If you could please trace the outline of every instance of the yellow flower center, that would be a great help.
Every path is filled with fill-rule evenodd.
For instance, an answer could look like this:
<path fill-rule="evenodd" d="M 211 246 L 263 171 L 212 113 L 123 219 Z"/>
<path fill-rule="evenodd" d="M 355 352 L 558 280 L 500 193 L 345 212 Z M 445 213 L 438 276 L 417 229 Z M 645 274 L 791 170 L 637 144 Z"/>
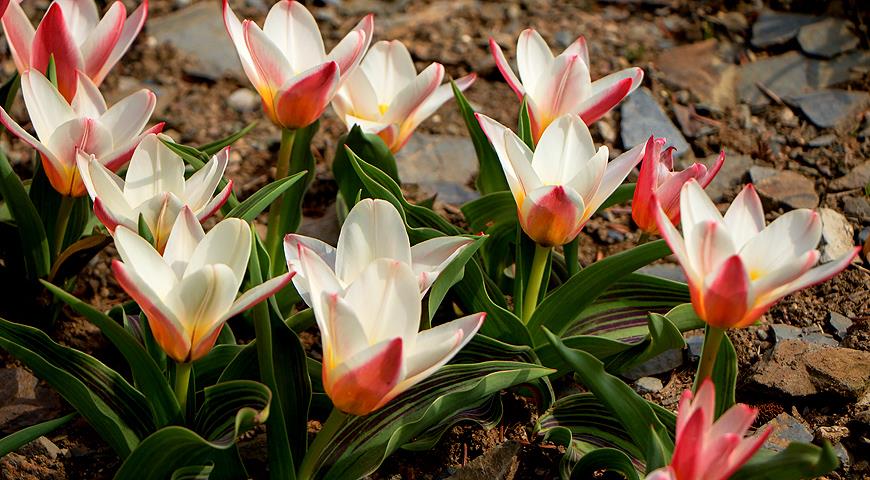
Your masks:
<path fill-rule="evenodd" d="M 763 276 L 763 272 L 759 270 L 755 269 L 753 269 L 749 271 L 749 276 L 751 281 L 754 281 Z"/>
<path fill-rule="evenodd" d="M 389 104 L 383 103 L 381 104 L 379 104 L 378 107 L 380 114 L 383 115 L 386 113 L 389 108 Z"/>

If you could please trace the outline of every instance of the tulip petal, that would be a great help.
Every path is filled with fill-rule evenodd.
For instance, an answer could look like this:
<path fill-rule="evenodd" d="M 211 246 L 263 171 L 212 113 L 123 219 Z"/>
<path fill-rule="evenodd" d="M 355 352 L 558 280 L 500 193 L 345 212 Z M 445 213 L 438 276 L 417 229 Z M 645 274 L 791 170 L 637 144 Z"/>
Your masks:
<path fill-rule="evenodd" d="M 228 265 L 235 274 L 237 280 L 236 291 L 240 286 L 245 274 L 250 254 L 251 234 L 247 223 L 240 219 L 234 218 L 229 218 L 221 221 L 207 233 L 190 258 L 186 272 L 193 272 L 207 265 L 220 263 Z"/>
<path fill-rule="evenodd" d="M 48 170 L 63 171 L 65 167 L 49 149 L 45 145 L 35 138 L 10 117 L 8 113 L 0 106 L 0 122 L 13 134 L 39 152 L 43 160 L 43 166 Z M 33 119 L 30 120 L 33 124 Z"/>
<path fill-rule="evenodd" d="M 293 71 L 300 72 L 323 63 L 325 59 L 325 51 L 321 34 L 314 18 L 310 12 L 298 2 L 289 0 L 281 0 L 272 6 L 266 18 L 262 32 L 278 50 L 282 55 L 273 58 L 278 62 L 286 63 L 290 70 L 284 81 L 276 82 L 278 87 L 291 76 Z M 256 62 L 259 63 L 257 52 L 251 47 L 251 52 Z"/>
<path fill-rule="evenodd" d="M 5 35 L 13 58 L 17 69 L 22 74 L 30 68 L 31 50 L 35 31 L 29 19 L 17 1 L 10 0 L 6 11 L 2 16 L 2 22 Z"/>
<path fill-rule="evenodd" d="M 517 67 L 519 76 L 526 91 L 535 94 L 539 91 L 539 87 L 547 81 L 555 60 L 549 47 L 539 33 L 532 29 L 527 29 L 520 33 L 517 45 Z"/>
<path fill-rule="evenodd" d="M 113 171 L 116 171 L 129 161 L 136 147 L 148 134 L 160 134 L 165 124 L 161 122 L 145 130 L 139 135 L 128 140 L 120 145 L 116 143 L 112 152 L 105 155 L 99 159 L 106 167 Z"/>
<path fill-rule="evenodd" d="M 671 466 L 667 466 L 658 469 L 650 473 L 644 480 L 678 480 L 674 471 Z"/>
<path fill-rule="evenodd" d="M 244 70 L 251 84 L 257 87 L 264 82 L 261 78 L 252 58 L 246 43 L 244 30 L 243 26 L 234 13 L 229 5 L 228 0 L 222 0 L 222 10 L 225 27 L 235 47 Z"/>
<path fill-rule="evenodd" d="M 338 65 L 334 62 L 327 62 L 302 73 L 285 84 L 277 94 L 275 102 L 275 113 L 278 123 L 286 128 L 301 128 L 311 124 L 319 118 L 335 94 L 339 81 Z"/>
<path fill-rule="evenodd" d="M 811 269 L 792 282 L 780 288 L 768 295 L 769 298 L 776 300 L 794 292 L 826 281 L 848 267 L 861 251 L 861 247 L 855 247 L 853 250 L 830 262 Z"/>
<path fill-rule="evenodd" d="M 116 248 L 127 269 L 142 279 L 154 292 L 158 298 L 163 298 L 177 285 L 177 277 L 171 268 L 150 244 L 133 231 L 120 225 L 115 231 L 114 236 Z"/>
<path fill-rule="evenodd" d="M 131 228 L 135 228 L 137 216 L 125 197 L 122 190 L 124 183 L 122 179 L 99 163 L 92 155 L 79 154 L 77 159 L 79 172 L 85 186 L 93 200 L 99 198 L 106 213 L 110 215 L 115 224 L 121 223 Z"/>
<path fill-rule="evenodd" d="M 187 274 L 165 300 L 167 304 L 178 316 L 191 340 L 190 352 L 184 361 L 194 361 L 206 355 L 213 345 L 223 321 L 224 315 L 232 305 L 238 290 L 235 273 L 226 264 L 211 264 Z"/>
<path fill-rule="evenodd" d="M 226 147 L 211 157 L 207 163 L 183 183 L 183 190 L 186 203 L 196 212 L 197 212 L 207 205 L 212 198 L 216 189 L 219 185 L 229 161 L 229 156 L 230 148 Z"/>
<path fill-rule="evenodd" d="M 78 118 L 58 126 L 44 142 L 45 146 L 54 153 L 71 175 L 75 169 L 76 156 L 78 150 L 96 155 L 99 160 L 105 152 L 111 151 L 112 143 L 112 135 L 107 129 L 94 120 L 86 118 L 82 119 Z M 67 192 L 59 190 L 62 194 Z M 72 181 L 72 178 L 66 180 Z"/>
<path fill-rule="evenodd" d="M 348 359 L 352 358 L 369 349 L 372 344 L 378 343 L 380 339 L 370 336 L 365 324 L 361 320 L 357 314 L 358 310 L 342 298 L 339 293 L 323 291 L 321 295 L 320 303 L 325 306 L 326 318 L 317 318 L 318 322 L 328 324 L 326 330 L 331 334 L 322 341 L 324 348 L 324 369 L 333 370 L 338 367 Z"/>
<path fill-rule="evenodd" d="M 724 220 L 716 207 L 696 181 L 693 179 L 685 183 L 682 188 L 680 196 L 680 203 L 681 221 L 684 238 L 690 243 L 690 239 L 696 238 L 694 230 L 697 228 L 706 228 L 706 223 L 710 220 L 721 224 Z"/>
<path fill-rule="evenodd" d="M 401 338 L 394 338 L 377 344 L 347 360 L 333 371 L 328 371 L 324 362 L 324 386 L 335 407 L 347 413 L 358 415 L 366 415 L 391 400 L 387 395 L 398 382 L 401 376 L 403 343 Z"/>
<path fill-rule="evenodd" d="M 395 336 L 402 337 L 408 349 L 413 345 L 419 326 L 422 298 L 416 276 L 407 263 L 387 258 L 381 258 L 371 262 L 349 286 L 343 296 L 345 301 L 354 307 L 355 314 L 363 326 L 370 343 Z"/>
<path fill-rule="evenodd" d="M 147 135 L 135 150 L 132 157 L 127 171 L 124 192 L 125 196 L 133 206 L 141 205 L 158 194 L 166 192 L 184 198 L 185 185 L 184 180 L 184 164 L 180 157 L 167 147 L 154 135 Z"/>
<path fill-rule="evenodd" d="M 585 98 L 577 108 L 577 112 L 587 125 L 592 124 L 608 112 L 641 84 L 643 77 L 643 69 L 634 67 L 611 74 L 592 83 Z"/>
<path fill-rule="evenodd" d="M 412 115 L 418 108 L 438 87 L 441 83 L 444 73 L 444 67 L 438 63 L 433 63 L 425 69 L 410 83 L 404 86 L 396 95 L 392 100 L 383 120 L 387 123 L 401 123 Z"/>
<path fill-rule="evenodd" d="M 108 73 L 127 51 L 143 27 L 147 17 L 148 9 L 148 0 L 143 0 L 142 4 L 127 18 L 110 54 L 103 64 L 99 71 L 91 77 L 95 84 L 100 85 Z"/>
<path fill-rule="evenodd" d="M 294 77 L 294 69 L 285 55 L 267 34 L 263 32 L 257 24 L 249 20 L 244 20 L 243 27 L 245 43 L 249 51 L 254 65 L 257 70 L 261 84 L 254 84 L 266 104 L 273 104 L 276 94 L 282 85 Z M 287 1 L 283 0 L 276 7 Z"/>
<path fill-rule="evenodd" d="M 740 255 L 750 272 L 752 278 L 759 278 L 793 261 L 798 257 L 816 248 L 822 235 L 822 225 L 818 213 L 805 209 L 800 209 L 788 212 L 778 218 L 747 242 L 740 250 Z"/>
<path fill-rule="evenodd" d="M 79 42 L 84 62 L 83 69 L 86 75 L 93 78 L 99 76 L 101 70 L 109 58 L 122 33 L 126 16 L 126 9 L 121 1 L 115 1 L 100 21 L 85 32 L 85 42 Z M 73 2 L 77 3 L 93 3 L 91 2 Z"/>
<path fill-rule="evenodd" d="M 683 238 L 662 209 L 659 204 L 657 198 L 654 198 L 653 214 L 655 215 L 656 225 L 658 230 L 676 257 L 680 265 L 684 271 L 690 284 L 700 284 L 703 279 L 692 264 L 686 248 L 685 242 Z"/>
<path fill-rule="evenodd" d="M 413 83 L 417 77 L 416 69 L 410 54 L 405 46 L 400 41 L 381 41 L 374 44 L 366 55 L 360 67 L 361 71 L 372 85 L 376 85 L 375 93 L 376 103 L 390 105 L 403 89 L 405 89 Z"/>
<path fill-rule="evenodd" d="M 45 73 L 53 56 L 57 78 L 57 89 L 68 101 L 74 98 L 77 85 L 77 71 L 84 66 L 78 46 L 67 27 L 61 5 L 57 3 L 52 3 L 37 28 L 33 40 L 31 58 L 31 67 Z"/>
<path fill-rule="evenodd" d="M 676 442 L 671 462 L 671 467 L 674 471 L 677 478 L 684 479 L 701 479 L 700 470 L 702 458 L 700 458 L 701 451 L 700 447 L 704 444 L 707 413 L 701 410 L 695 410 L 686 422 Z"/>
<path fill-rule="evenodd" d="M 761 202 L 752 184 L 747 184 L 737 196 L 731 204 L 724 216 L 723 220 L 726 226 L 730 231 L 736 247 L 740 249 L 749 241 L 765 228 L 765 218 Z"/>
<path fill-rule="evenodd" d="M 382 114 L 379 108 L 377 92 L 369 78 L 362 68 L 352 73 L 334 98 L 333 105 L 339 115 L 350 128 L 354 122 L 361 124 L 370 120 L 378 119 L 377 125 L 384 124 L 380 120 Z M 347 115 L 357 117 L 364 122 L 347 120 Z M 341 102 L 345 103 L 346 107 L 341 107 Z"/>
<path fill-rule="evenodd" d="M 544 132 L 537 144 L 532 161 L 533 168 L 542 182 L 546 184 L 565 184 L 576 177 L 582 171 L 586 177 L 599 177 L 603 174 L 607 159 L 605 155 L 603 164 L 588 165 L 588 160 L 594 157 L 596 151 L 589 129 L 574 115 L 563 115 L 554 121 Z M 577 189 L 579 194 L 584 195 L 588 190 Z M 596 187 L 598 182 L 593 182 Z"/>
<path fill-rule="evenodd" d="M 574 239 L 582 227 L 586 219 L 583 214 L 585 207 L 582 197 L 571 188 L 559 185 L 541 186 L 532 191 L 523 202 L 519 214 L 521 225 L 526 234 L 540 245 L 549 247 L 563 245 Z"/>
<path fill-rule="evenodd" d="M 403 219 L 393 205 L 383 200 L 364 199 L 357 203 L 346 218 L 339 235 L 336 252 L 336 275 L 346 284 L 353 282 L 371 262 L 381 258 L 391 259 L 410 265 L 412 260 L 409 239 Z"/>
<path fill-rule="evenodd" d="M 487 313 L 482 312 L 463 317 L 459 319 L 421 331 L 417 336 L 413 348 L 405 356 L 406 365 L 405 378 L 397 385 L 396 390 L 403 391 L 429 376 L 455 356 L 474 336 L 483 323 Z"/>
<path fill-rule="evenodd" d="M 189 262 L 197 247 L 203 240 L 205 233 L 200 223 L 189 208 L 183 207 L 175 219 L 168 236 L 163 254 L 164 261 L 171 267 L 178 278 L 183 276 Z"/>
<path fill-rule="evenodd" d="M 737 254 L 728 231 L 724 228 L 722 224 L 712 220 L 707 220 L 695 226 L 688 235 L 684 234 L 689 261 L 697 271 L 699 276 L 708 280 L 708 276 L 720 267 L 730 257 Z"/>
<path fill-rule="evenodd" d="M 318 322 L 324 344 L 328 344 L 332 334 L 329 323 L 324 320 L 328 318 L 328 310 L 323 310 L 328 306 L 321 301 L 323 293 L 344 293 L 344 287 L 334 271 L 314 249 L 308 247 L 307 242 L 297 238 L 295 245 L 297 252 L 298 266 L 293 265 L 290 255 L 288 255 L 288 266 L 297 273 L 293 278 L 294 285 L 314 312 L 316 319 L 322 319 Z M 307 298 L 305 294 L 300 292 L 307 292 Z"/>
<path fill-rule="evenodd" d="M 725 158 L 725 152 L 726 151 L 722 150 L 719 156 L 714 164 L 706 173 L 703 178 L 698 180 L 702 188 L 706 188 L 711 182 L 721 169 L 724 164 Z"/>
<path fill-rule="evenodd" d="M 361 61 L 368 48 L 373 36 L 373 24 L 374 14 L 368 14 L 334 47 L 326 57 L 326 60 L 334 61 L 338 64 L 342 83 L 348 75 L 353 73 Z"/>
<path fill-rule="evenodd" d="M 452 86 L 448 83 L 437 87 L 412 114 L 410 119 L 406 121 L 407 126 L 403 129 L 413 130 L 423 121 L 434 113 L 446 102 L 454 98 Z M 473 73 L 453 80 L 459 90 L 464 92 L 474 83 L 477 76 Z"/>
<path fill-rule="evenodd" d="M 562 55 L 578 55 L 584 62 L 588 66 L 592 65 L 590 63 L 586 39 L 581 35 L 563 51 Z"/>
<path fill-rule="evenodd" d="M 239 296 L 233 304 L 231 309 L 223 316 L 224 321 L 242 313 L 279 291 L 290 282 L 295 273 L 286 273 L 270 279 L 252 288 Z"/>
<path fill-rule="evenodd" d="M 749 275 L 742 261 L 738 255 L 733 255 L 724 261 L 708 280 L 703 293 L 703 319 L 711 326 L 719 328 L 730 328 L 741 320 L 749 308 L 749 296 L 750 292 Z"/>
<path fill-rule="evenodd" d="M 490 50 L 494 59 L 498 69 L 508 84 L 519 98 L 521 101 L 525 94 L 525 89 L 521 81 L 516 77 L 501 48 L 495 40 L 491 36 L 489 42 Z"/>
<path fill-rule="evenodd" d="M 441 272 L 460 254 L 463 249 L 471 244 L 473 240 L 468 238 L 455 236 L 446 236 L 429 239 L 411 247 L 412 269 L 419 279 L 420 293 L 425 293 L 438 277 Z"/>
<path fill-rule="evenodd" d="M 107 106 L 103 97 L 97 86 L 83 73 L 79 71 L 78 80 L 78 85 L 75 96 L 70 105 L 72 109 L 78 117 L 99 118 L 107 110 Z"/>
<path fill-rule="evenodd" d="M 287 234 L 284 239 L 284 252 L 288 267 L 288 271 L 295 273 L 301 273 L 302 271 L 299 254 L 299 245 L 302 244 L 316 255 L 320 256 L 330 270 L 334 270 L 335 266 L 335 248 L 318 239 L 295 234 Z M 308 288 L 308 283 L 303 274 L 294 276 L 293 282 L 296 289 L 307 305 L 311 306 L 312 304 Z"/>
<path fill-rule="evenodd" d="M 95 1 L 65 0 L 55 0 L 62 11 L 65 23 L 76 44 L 81 45 L 95 29 L 100 21 L 99 14 Z"/>
<path fill-rule="evenodd" d="M 708 435 L 713 438 L 725 435 L 729 433 L 737 434 L 738 438 L 742 438 L 752 425 L 758 412 L 754 409 L 744 404 L 735 404 L 719 417 L 708 431 Z"/>
<path fill-rule="evenodd" d="M 156 105 L 156 95 L 148 90 L 142 89 L 122 99 L 107 110 L 99 119 L 100 123 L 111 131 L 115 145 L 123 144 L 139 135 L 147 123 Z"/>
<path fill-rule="evenodd" d="M 731 453 L 727 460 L 727 468 L 719 470 L 721 480 L 728 479 L 759 450 L 766 441 L 772 430 L 772 426 L 767 426 L 762 432 L 757 434 L 752 437 L 742 439 L 738 446 Z"/>
<path fill-rule="evenodd" d="M 644 155 L 646 144 L 641 143 L 609 162 L 597 190 L 590 201 L 587 202 L 586 206 L 587 214 L 592 215 L 622 183 L 632 170 L 642 159 Z M 600 147 L 599 152 L 603 149 L 607 147 Z M 604 154 L 605 158 L 609 154 Z"/>
<path fill-rule="evenodd" d="M 533 190 L 542 185 L 531 164 L 533 153 L 513 132 L 494 120 L 480 113 L 474 115 L 497 154 L 503 169 L 507 181 L 513 195 L 519 207 L 523 202 L 526 195 Z"/>
<path fill-rule="evenodd" d="M 21 91 L 34 129 L 39 139 L 44 142 L 62 125 L 76 118 L 76 114 L 61 94 L 43 74 L 35 70 L 31 70 L 21 75 Z"/>
<path fill-rule="evenodd" d="M 209 218 L 218 212 L 221 208 L 228 200 L 232 193 L 234 183 L 233 180 L 229 180 L 223 189 L 203 207 L 196 212 L 198 220 L 202 222 Z"/>
<path fill-rule="evenodd" d="M 555 59 L 533 88 L 524 80 L 529 96 L 529 103 L 530 109 L 535 111 L 535 116 L 540 128 L 546 129 L 550 122 L 564 114 L 578 114 L 578 108 L 588 95 L 591 87 L 588 67 L 577 54 L 569 56 L 560 56 Z"/>

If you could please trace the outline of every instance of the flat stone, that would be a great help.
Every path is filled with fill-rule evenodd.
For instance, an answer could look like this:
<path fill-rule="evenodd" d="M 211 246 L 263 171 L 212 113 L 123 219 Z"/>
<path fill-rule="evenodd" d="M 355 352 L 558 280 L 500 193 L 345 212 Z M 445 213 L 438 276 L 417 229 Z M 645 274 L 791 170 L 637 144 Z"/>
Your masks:
<path fill-rule="evenodd" d="M 799 14 L 777 12 L 768 10 L 761 13 L 756 21 L 753 25 L 751 42 L 754 47 L 761 48 L 786 43 L 795 37 L 803 26 L 817 22 L 821 18 L 816 16 Z"/>
<path fill-rule="evenodd" d="M 846 449 L 842 444 L 838 442 L 832 446 L 833 449 L 840 462 L 840 467 L 847 470 L 850 468 L 851 462 L 851 458 L 849 453 Z"/>
<path fill-rule="evenodd" d="M 835 335 L 838 339 L 843 340 L 847 334 L 848 330 L 853 324 L 852 320 L 841 314 L 834 312 L 829 312 L 827 320 L 829 325 L 834 329 Z"/>
<path fill-rule="evenodd" d="M 709 39 L 701 42 L 680 46 L 666 50 L 655 60 L 656 67 L 662 74 L 662 81 L 677 89 L 683 89 L 691 91 L 704 103 L 708 103 L 720 108 L 733 104 L 736 98 L 735 89 L 738 68 L 731 63 L 723 61 L 722 57 L 719 52 L 720 46 L 718 41 L 714 39 Z"/>
<path fill-rule="evenodd" d="M 260 108 L 261 100 L 260 95 L 248 88 L 240 88 L 231 93 L 227 98 L 227 103 L 232 109 L 241 113 L 252 112 Z"/>
<path fill-rule="evenodd" d="M 449 480 L 477 480 L 481 479 L 494 480 L 513 480 L 519 467 L 518 455 L 521 445 L 515 441 L 507 441 L 479 456 L 457 470 L 452 476 L 448 477 Z"/>
<path fill-rule="evenodd" d="M 639 268 L 638 273 L 644 274 L 661 278 L 686 283 L 687 279 L 683 270 L 679 265 L 673 264 L 653 264 Z"/>
<path fill-rule="evenodd" d="M 814 208 L 818 205 L 819 197 L 815 190 L 815 185 L 812 180 L 796 172 L 787 170 L 778 170 L 766 167 L 755 166 L 750 168 L 750 177 L 767 210 L 782 207 L 787 209 Z"/>
<path fill-rule="evenodd" d="M 866 70 L 870 65 L 870 51 L 862 50 L 844 54 L 827 61 L 819 60 L 808 60 L 807 67 L 807 77 L 810 85 L 816 88 L 828 88 L 846 82 L 860 78 L 862 74 L 861 69 Z"/>
<path fill-rule="evenodd" d="M 12 433 L 22 428 L 58 417 L 63 405 L 59 396 L 49 387 L 40 383 L 38 379 L 27 370 L 23 368 L 0 369 L 0 436 Z"/>
<path fill-rule="evenodd" d="M 797 52 L 792 51 L 778 56 L 770 57 L 740 66 L 737 82 L 737 94 L 741 101 L 753 107 L 760 107 L 770 103 L 770 98 L 758 87 L 759 83 L 781 98 L 797 96 L 814 91 L 813 86 L 810 82 L 808 72 L 810 61 Z"/>
<path fill-rule="evenodd" d="M 829 146 L 833 144 L 837 139 L 836 135 L 832 134 L 826 134 L 812 139 L 807 143 L 811 147 L 816 147 L 814 148 Z"/>
<path fill-rule="evenodd" d="M 750 169 L 753 165 L 753 160 L 750 156 L 742 155 L 732 155 L 726 153 L 726 158 L 722 167 L 716 176 L 709 185 L 705 189 L 710 198 L 718 202 L 732 200 L 725 197 L 726 192 L 731 192 L 737 187 L 743 184 L 747 178 Z M 713 166 L 720 155 L 714 154 L 705 158 L 702 162 L 709 168 Z"/>
<path fill-rule="evenodd" d="M 784 412 L 779 415 L 767 423 L 763 428 L 771 427 L 771 434 L 762 446 L 763 448 L 779 452 L 787 448 L 789 444 L 794 442 L 807 443 L 811 442 L 814 438 L 812 433 L 805 424 L 787 413 Z"/>
<path fill-rule="evenodd" d="M 843 215 L 835 210 L 827 208 L 819 208 L 818 211 L 822 224 L 822 234 L 820 263 L 826 263 L 839 258 L 849 253 L 854 247 L 853 239 L 854 237 L 854 228 Z"/>
<path fill-rule="evenodd" d="M 694 335 L 686 338 L 687 350 L 687 355 L 690 362 L 695 363 L 699 361 L 701 357 L 703 348 L 704 336 L 702 335 Z"/>
<path fill-rule="evenodd" d="M 228 74 L 242 80 L 246 80 L 234 46 L 225 29 L 220 5 L 216 2 L 203 2 L 193 4 L 178 11 L 151 19 L 147 23 L 147 32 L 161 43 L 169 43 L 197 62 L 184 68 L 188 74 L 208 79 L 216 80 Z"/>
<path fill-rule="evenodd" d="M 848 196 L 843 198 L 843 205 L 844 213 L 850 216 L 858 218 L 861 222 L 870 222 L 870 202 L 865 196 Z"/>
<path fill-rule="evenodd" d="M 678 128 L 673 124 L 647 88 L 643 87 L 636 90 L 621 104 L 621 124 L 620 128 L 622 143 L 626 149 L 647 141 L 650 135 L 658 137 L 664 137 L 669 145 L 676 147 L 675 157 L 679 157 L 690 151 L 690 146 Z"/>
<path fill-rule="evenodd" d="M 870 181 L 870 160 L 868 160 L 854 168 L 845 175 L 833 180 L 829 185 L 829 189 L 836 191 L 859 189 L 864 188 Z"/>
<path fill-rule="evenodd" d="M 398 170 L 402 182 L 416 184 L 428 195 L 438 195 L 438 199 L 448 203 L 460 205 L 479 196 L 475 191 L 467 186 L 469 182 L 476 172 L 478 167 L 475 150 L 470 139 L 466 137 L 424 134 L 419 132 L 414 134 L 405 146 L 397 155 Z"/>
<path fill-rule="evenodd" d="M 827 18 L 818 22 L 802 26 L 797 36 L 800 45 L 803 51 L 809 54 L 827 58 L 833 57 L 839 54 L 853 49 L 858 46 L 860 39 L 851 31 L 851 22 L 835 18 Z"/>
<path fill-rule="evenodd" d="M 622 373 L 622 376 L 631 380 L 637 380 L 641 378 L 668 372 L 682 365 L 683 361 L 682 351 L 678 349 L 672 349 L 661 353 L 651 358 L 644 363 Z"/>
<path fill-rule="evenodd" d="M 780 342 L 788 340 L 795 340 L 800 338 L 803 332 L 800 327 L 784 324 L 772 324 L 771 328 L 774 334 L 774 338 L 776 342 Z"/>
<path fill-rule="evenodd" d="M 817 126 L 823 128 L 832 128 L 847 118 L 855 111 L 870 101 L 870 95 L 866 92 L 861 92 L 842 90 L 824 90 L 816 92 L 787 97 L 787 102 L 800 108 L 810 121 Z"/>
<path fill-rule="evenodd" d="M 663 384 L 661 380 L 657 378 L 653 377 L 641 377 L 635 382 L 635 386 L 638 393 L 643 394 L 660 392 L 663 388 Z"/>

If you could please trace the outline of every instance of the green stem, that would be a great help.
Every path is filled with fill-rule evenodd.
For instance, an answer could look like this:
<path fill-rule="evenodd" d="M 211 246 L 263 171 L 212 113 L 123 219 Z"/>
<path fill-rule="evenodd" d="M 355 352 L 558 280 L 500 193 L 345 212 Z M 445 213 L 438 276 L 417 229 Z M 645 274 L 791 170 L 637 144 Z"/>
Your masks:
<path fill-rule="evenodd" d="M 523 313 L 522 317 L 523 323 L 527 324 L 533 313 L 536 307 L 551 247 L 546 247 L 536 244 L 535 253 L 533 259 L 532 266 L 526 286 L 525 294 L 523 302 Z"/>
<path fill-rule="evenodd" d="M 570 242 L 564 245 L 563 250 L 569 278 L 580 272 L 579 257 L 578 259 L 579 251 L 579 236 L 576 237 Z"/>
<path fill-rule="evenodd" d="M 275 200 L 269 210 L 266 241 L 266 248 L 273 263 L 278 260 L 274 260 L 279 257 L 282 236 L 284 232 L 280 231 L 282 207 L 284 200 L 284 194 Z M 290 170 L 291 156 L 296 135 L 296 130 L 288 129 L 283 129 L 280 147 L 277 162 L 275 180 L 279 180 L 288 176 Z"/>
<path fill-rule="evenodd" d="M 725 333 L 725 329 L 708 326 L 706 332 L 702 350 L 702 354 L 694 382 L 693 391 L 697 391 L 704 379 L 712 377 L 713 370 L 720 347 Z"/>
<path fill-rule="evenodd" d="M 638 240 L 637 245 L 641 245 L 646 243 L 650 241 L 651 237 L 646 231 L 642 231 Z"/>
<path fill-rule="evenodd" d="M 182 415 L 186 415 L 186 409 L 189 385 L 190 381 L 190 376 L 192 368 L 192 363 L 188 362 L 184 363 L 177 363 L 176 365 L 174 390 Z"/>
<path fill-rule="evenodd" d="M 297 476 L 297 480 L 310 480 L 313 476 L 315 472 L 316 463 L 326 447 L 333 443 L 336 434 L 348 415 L 336 408 L 333 408 L 326 422 L 325 422 L 307 451 Z"/>
<path fill-rule="evenodd" d="M 63 245 L 69 220 L 76 198 L 71 196 L 61 196 L 61 202 L 59 207 L 55 225 L 55 233 L 53 248 L 53 257 L 56 258 L 61 252 Z"/>

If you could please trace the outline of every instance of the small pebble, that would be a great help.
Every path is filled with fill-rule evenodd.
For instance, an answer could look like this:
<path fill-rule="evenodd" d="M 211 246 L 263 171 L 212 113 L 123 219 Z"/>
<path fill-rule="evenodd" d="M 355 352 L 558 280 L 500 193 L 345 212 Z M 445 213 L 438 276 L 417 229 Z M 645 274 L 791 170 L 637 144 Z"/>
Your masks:
<path fill-rule="evenodd" d="M 821 147 L 828 146 L 832 144 L 836 141 L 836 136 L 832 134 L 827 134 L 815 138 L 809 141 L 808 145 L 812 147 Z"/>
<path fill-rule="evenodd" d="M 663 387 L 662 381 L 657 378 L 653 377 L 642 377 L 636 381 L 635 385 L 638 392 L 642 394 L 651 393 L 655 393 L 661 391 Z"/>
<path fill-rule="evenodd" d="M 245 88 L 239 88 L 227 97 L 227 102 L 230 107 L 238 112 L 243 113 L 255 111 L 260 105 L 260 98 L 256 93 L 249 89 Z"/>

